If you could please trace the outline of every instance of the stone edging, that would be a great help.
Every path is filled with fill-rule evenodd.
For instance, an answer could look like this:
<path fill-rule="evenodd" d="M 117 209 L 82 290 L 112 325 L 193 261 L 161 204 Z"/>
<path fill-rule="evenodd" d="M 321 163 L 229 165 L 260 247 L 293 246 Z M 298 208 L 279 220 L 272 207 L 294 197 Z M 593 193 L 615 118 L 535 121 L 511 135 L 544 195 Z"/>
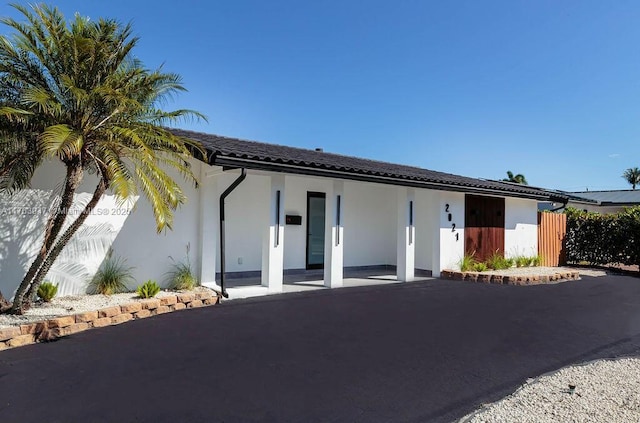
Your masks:
<path fill-rule="evenodd" d="M 67 316 L 63 316 L 38 322 L 9 327 L 0 328 L 0 351 L 44 341 L 50 341 L 90 329 L 120 324 L 129 321 L 185 309 L 213 305 L 219 303 L 219 297 L 212 292 L 199 292 L 195 293 L 180 293 L 159 298 L 146 299 L 118 306 L 114 306 Z"/>
<path fill-rule="evenodd" d="M 443 270 L 441 273 L 441 278 L 451 280 L 461 280 L 474 282 L 498 284 L 513 285 L 535 285 L 553 282 L 580 280 L 579 271 L 564 271 L 549 275 L 500 275 L 475 272 L 465 272 L 450 270 Z"/>

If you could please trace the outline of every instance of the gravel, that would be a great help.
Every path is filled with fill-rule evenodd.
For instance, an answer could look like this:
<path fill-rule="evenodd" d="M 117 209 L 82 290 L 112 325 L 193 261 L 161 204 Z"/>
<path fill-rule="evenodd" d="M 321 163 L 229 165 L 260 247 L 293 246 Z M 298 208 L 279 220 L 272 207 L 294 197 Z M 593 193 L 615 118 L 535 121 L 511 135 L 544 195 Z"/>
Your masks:
<path fill-rule="evenodd" d="M 614 360 L 600 360 L 581 365 L 568 367 L 551 374 L 544 375 L 536 379 L 529 379 L 524 385 L 509 396 L 495 403 L 486 405 L 477 411 L 459 420 L 460 423 L 507 422 L 532 423 L 559 422 L 640 422 L 640 358 L 623 358 Z M 575 386 L 573 392 L 569 385 Z"/>
<path fill-rule="evenodd" d="M 32 307 L 22 316 L 0 314 L 0 328 L 36 322 L 62 316 L 98 310 L 102 308 L 125 304 L 141 300 L 135 292 L 108 295 L 91 295 L 87 294 L 83 295 L 56 297 L 49 303 L 40 302 L 34 303 Z M 160 299 L 164 296 L 175 295 L 176 291 L 162 291 L 155 296 Z M 202 287 L 198 287 L 193 290 L 188 292 L 210 291 L 209 288 Z"/>

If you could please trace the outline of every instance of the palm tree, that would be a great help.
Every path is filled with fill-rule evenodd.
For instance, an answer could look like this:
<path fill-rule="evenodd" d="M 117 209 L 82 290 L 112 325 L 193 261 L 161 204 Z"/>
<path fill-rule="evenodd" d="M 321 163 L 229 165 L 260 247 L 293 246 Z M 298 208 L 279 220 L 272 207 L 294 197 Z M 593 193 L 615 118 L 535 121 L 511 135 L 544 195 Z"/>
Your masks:
<path fill-rule="evenodd" d="M 514 175 L 511 171 L 507 171 L 507 176 L 509 177 L 502 180 L 504 181 L 521 184 L 525 185 L 529 185 L 528 184 L 525 177 L 523 174 L 518 174 L 514 176 Z"/>
<path fill-rule="evenodd" d="M 636 185 L 640 184 L 640 170 L 638 167 L 637 167 L 626 169 L 622 176 L 628 183 L 632 185 L 632 189 L 634 190 L 636 189 Z"/>
<path fill-rule="evenodd" d="M 187 200 L 178 183 L 168 174 L 168 170 L 177 170 L 188 181 L 197 182 L 188 162 L 194 152 L 206 155 L 199 144 L 171 133 L 163 126 L 187 118 L 205 118 L 192 110 L 163 111 L 160 107 L 170 96 L 185 90 L 178 75 L 145 68 L 131 53 L 139 39 L 131 36 L 131 26 L 104 19 L 93 21 L 78 15 L 68 23 L 58 9 L 42 5 L 34 6 L 32 12 L 23 6 L 13 5 L 28 20 L 24 24 L 8 17 L 0 21 L 15 31 L 10 37 L 0 36 L 0 150 L 9 153 L 0 163 L 0 190 L 11 191 L 26 187 L 35 168 L 42 160 L 58 160 L 66 170 L 62 191 L 55 208 L 47 218 L 42 245 L 15 294 L 11 312 L 21 314 L 30 304 L 33 294 L 62 250 L 86 219 L 107 190 L 123 201 L 141 191 L 151 204 L 159 232 L 171 227 L 174 210 Z M 75 220 L 67 223 L 67 212 L 73 203 L 74 195 L 87 173 L 96 175 L 98 181 L 90 200 Z"/>

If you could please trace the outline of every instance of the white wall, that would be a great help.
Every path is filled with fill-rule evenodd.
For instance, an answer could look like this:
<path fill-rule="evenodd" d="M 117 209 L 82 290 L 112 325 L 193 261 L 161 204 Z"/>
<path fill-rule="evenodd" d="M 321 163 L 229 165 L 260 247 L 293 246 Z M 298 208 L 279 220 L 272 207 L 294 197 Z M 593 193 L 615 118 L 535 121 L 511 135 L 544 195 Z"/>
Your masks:
<path fill-rule="evenodd" d="M 622 206 L 604 206 L 581 204 L 573 203 L 569 202 L 566 207 L 571 207 L 575 208 L 579 210 L 585 210 L 591 212 L 596 212 L 602 214 L 613 214 L 621 212 L 626 208 Z"/>
<path fill-rule="evenodd" d="M 397 195 L 395 187 L 386 185 L 351 182 L 345 182 L 344 191 L 344 266 L 392 265 L 396 265 L 397 231 Z"/>
<path fill-rule="evenodd" d="M 434 248 L 439 248 L 439 198 L 437 192 L 431 190 L 415 189 L 414 216 L 414 221 L 416 238 L 415 243 L 415 268 L 425 270 L 433 270 Z"/>
<path fill-rule="evenodd" d="M 534 256 L 538 254 L 537 208 L 537 201 L 524 199 L 510 198 L 505 198 L 505 257 L 528 256 Z"/>
<path fill-rule="evenodd" d="M 435 204 L 439 206 L 436 212 L 439 217 L 439 249 L 434 247 L 434 263 L 439 263 L 439 268 L 433 268 L 434 275 L 438 276 L 441 270 L 448 269 L 458 269 L 460 261 L 464 255 L 464 235 L 465 213 L 465 194 L 454 192 L 446 192 L 442 191 L 437 194 L 438 200 Z M 451 213 L 452 221 L 447 220 L 449 213 Z M 453 226 L 455 223 L 455 230 Z"/>
<path fill-rule="evenodd" d="M 199 255 L 198 217 L 199 203 L 196 189 L 186 182 L 181 185 L 189 201 L 175 212 L 173 230 L 158 234 L 150 205 L 143 197 L 137 198 L 127 204 L 119 205 L 113 195 L 107 194 L 98 204 L 93 213 L 74 237 L 49 272 L 47 279 L 59 284 L 59 295 L 85 292 L 89 281 L 104 259 L 110 247 L 116 255 L 126 259 L 138 284 L 153 278 L 163 285 L 171 268 L 170 256 L 177 260 L 185 260 L 187 243 L 191 249 L 190 257 L 194 268 Z M 47 214 L 43 209 L 50 205 L 55 193 L 59 193 L 64 174 L 64 168 L 59 162 L 53 161 L 41 166 L 34 176 L 31 190 L 26 190 L 12 197 L 0 196 L 0 209 L 4 215 L 0 222 L 0 289 L 6 297 L 11 297 L 15 291 L 41 244 Z M 93 175 L 87 174 L 75 198 L 74 207 L 79 211 L 90 197 L 97 182 Z M 200 162 L 193 161 L 194 169 L 197 175 L 200 170 Z M 22 214 L 14 213 L 21 210 Z"/>

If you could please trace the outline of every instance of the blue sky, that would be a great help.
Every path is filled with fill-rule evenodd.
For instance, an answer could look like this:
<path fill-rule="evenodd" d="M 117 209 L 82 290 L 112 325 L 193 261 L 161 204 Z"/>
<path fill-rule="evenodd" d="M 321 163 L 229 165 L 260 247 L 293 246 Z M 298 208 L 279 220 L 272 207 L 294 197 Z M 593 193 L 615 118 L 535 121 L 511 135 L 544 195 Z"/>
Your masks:
<path fill-rule="evenodd" d="M 166 70 L 181 74 L 189 91 L 168 106 L 193 108 L 208 116 L 209 122 L 183 124 L 183 128 L 235 137 L 308 148 L 320 147 L 332 152 L 406 164 L 463 175 L 491 179 L 502 179 L 508 169 L 525 175 L 532 185 L 567 190 L 625 189 L 630 187 L 620 176 L 626 168 L 640 166 L 640 1 L 455 1 L 279 1 L 131 1 L 59 1 L 55 4 L 70 18 L 75 11 L 93 18 L 109 17 L 134 24 L 134 32 L 142 38 L 135 53 L 149 68 L 163 64 Z M 16 16 L 6 3 L 0 7 L 2 16 Z"/>

